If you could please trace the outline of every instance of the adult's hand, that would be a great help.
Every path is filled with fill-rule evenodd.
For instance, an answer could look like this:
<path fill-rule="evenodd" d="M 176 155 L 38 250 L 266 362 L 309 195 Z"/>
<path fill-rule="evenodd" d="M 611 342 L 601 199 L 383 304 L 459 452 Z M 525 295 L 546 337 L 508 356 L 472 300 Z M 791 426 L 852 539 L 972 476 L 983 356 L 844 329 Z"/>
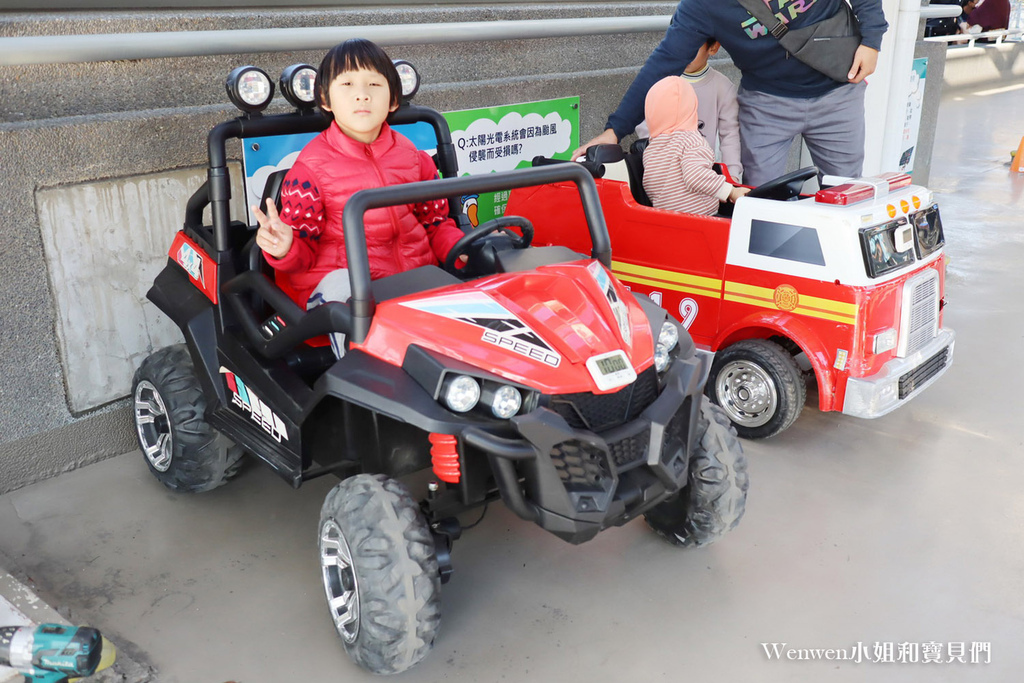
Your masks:
<path fill-rule="evenodd" d="M 864 45 L 860 45 L 856 51 L 851 69 L 848 75 L 849 82 L 854 83 L 860 83 L 868 76 L 874 73 L 877 65 L 878 55 L 878 51 Z"/>
<path fill-rule="evenodd" d="M 597 136 L 582 145 L 574 151 L 571 156 L 571 160 L 575 160 L 580 156 L 584 155 L 587 149 L 592 146 L 602 144 L 614 144 L 618 143 L 618 139 L 613 129 L 609 128 Z"/>
<path fill-rule="evenodd" d="M 293 229 L 281 219 L 273 201 L 269 197 L 266 203 L 267 213 L 262 212 L 255 204 L 251 207 L 259 225 L 256 237 L 256 243 L 264 252 L 280 260 L 289 252 L 293 239 Z"/>

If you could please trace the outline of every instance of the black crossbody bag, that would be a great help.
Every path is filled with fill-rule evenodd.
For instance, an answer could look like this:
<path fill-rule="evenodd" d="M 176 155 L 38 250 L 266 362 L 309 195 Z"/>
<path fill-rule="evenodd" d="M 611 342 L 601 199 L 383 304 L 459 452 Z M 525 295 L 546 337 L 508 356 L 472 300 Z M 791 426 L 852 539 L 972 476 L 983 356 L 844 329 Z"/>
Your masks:
<path fill-rule="evenodd" d="M 838 11 L 829 18 L 802 28 L 792 30 L 777 18 L 762 0 L 737 0 L 740 4 L 766 28 L 792 56 L 816 70 L 838 82 L 846 83 L 853 63 L 855 52 L 862 42 L 858 22 L 849 3 L 845 0 L 840 0 Z"/>

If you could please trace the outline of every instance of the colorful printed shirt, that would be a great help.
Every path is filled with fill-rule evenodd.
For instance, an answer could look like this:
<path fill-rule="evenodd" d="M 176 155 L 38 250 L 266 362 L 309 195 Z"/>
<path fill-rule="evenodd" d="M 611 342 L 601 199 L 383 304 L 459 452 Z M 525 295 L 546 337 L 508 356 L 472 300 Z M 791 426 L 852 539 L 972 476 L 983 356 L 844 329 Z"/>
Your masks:
<path fill-rule="evenodd" d="M 782 97 L 809 98 L 821 96 L 842 85 L 791 56 L 768 31 L 735 0 L 680 0 L 665 36 L 643 66 L 614 113 L 609 118 L 605 128 L 612 128 L 620 139 L 633 130 L 643 118 L 644 99 L 651 86 L 661 78 L 682 73 L 709 37 L 720 42 L 742 74 L 740 88 Z M 794 29 L 816 23 L 832 16 L 844 0 L 764 0 L 781 20 Z M 888 26 L 883 14 L 881 0 L 850 0 L 859 21 L 863 46 L 880 49 L 883 34 Z"/>

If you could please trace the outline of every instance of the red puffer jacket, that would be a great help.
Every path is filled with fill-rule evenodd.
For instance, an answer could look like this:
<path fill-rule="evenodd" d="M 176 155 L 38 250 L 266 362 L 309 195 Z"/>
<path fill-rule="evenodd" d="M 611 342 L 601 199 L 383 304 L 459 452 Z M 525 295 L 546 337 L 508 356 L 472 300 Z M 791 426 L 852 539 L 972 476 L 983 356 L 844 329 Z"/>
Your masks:
<path fill-rule="evenodd" d="M 367 144 L 350 139 L 334 124 L 308 143 L 283 182 L 281 218 L 294 228 L 294 239 L 289 251 L 281 260 L 265 255 L 268 261 L 278 272 L 287 273 L 297 303 L 303 305 L 322 278 L 335 269 L 347 267 L 342 219 L 344 206 L 351 195 L 360 190 L 437 178 L 437 169 L 429 155 L 416 149 L 411 141 L 384 124 L 377 140 Z M 439 200 L 422 205 L 389 207 L 367 211 L 364 220 L 371 275 L 374 279 L 442 261 L 452 246 L 463 234 L 447 216 L 447 201 Z"/>

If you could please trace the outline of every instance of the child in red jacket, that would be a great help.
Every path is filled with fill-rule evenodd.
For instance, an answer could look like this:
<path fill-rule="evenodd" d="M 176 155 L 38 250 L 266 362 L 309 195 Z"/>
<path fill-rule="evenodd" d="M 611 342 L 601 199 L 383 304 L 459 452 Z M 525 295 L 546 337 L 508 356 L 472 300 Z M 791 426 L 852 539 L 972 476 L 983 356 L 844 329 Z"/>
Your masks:
<path fill-rule="evenodd" d="M 342 217 L 347 198 L 359 190 L 437 178 L 437 170 L 432 159 L 404 136 L 392 130 L 384 119 L 400 105 L 401 80 L 390 58 L 380 47 L 368 40 L 350 39 L 330 50 L 319 67 L 316 84 L 321 108 L 334 117 L 330 127 L 305 146 L 283 181 L 280 213 L 269 199 L 264 212 L 252 207 L 260 226 L 255 239 L 271 265 L 279 272 L 286 273 L 299 299 L 309 308 L 325 301 L 346 301 L 350 295 Z M 448 216 L 447 200 L 441 199 L 422 204 L 388 207 L 367 211 L 364 219 L 371 278 L 379 278 L 444 260 L 450 249 L 463 234 Z M 337 355 L 343 354 L 342 339 L 331 339 Z"/>

